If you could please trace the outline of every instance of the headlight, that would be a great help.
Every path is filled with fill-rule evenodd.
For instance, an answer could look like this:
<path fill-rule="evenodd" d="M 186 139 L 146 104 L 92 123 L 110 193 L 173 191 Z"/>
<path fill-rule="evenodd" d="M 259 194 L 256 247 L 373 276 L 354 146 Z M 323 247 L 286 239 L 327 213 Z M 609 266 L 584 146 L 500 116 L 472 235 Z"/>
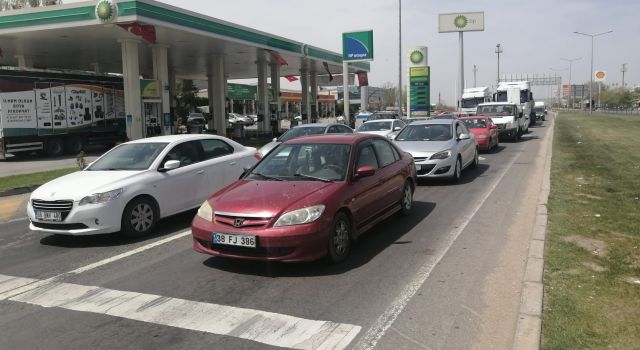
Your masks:
<path fill-rule="evenodd" d="M 91 195 L 85 197 L 80 200 L 79 205 L 92 204 L 98 204 L 105 203 L 111 200 L 118 198 L 123 191 L 123 187 L 118 189 L 101 193 L 95 193 Z"/>
<path fill-rule="evenodd" d="M 449 158 L 451 156 L 451 152 L 450 150 L 446 150 L 434 154 L 429 158 L 432 160 L 440 160 Z"/>
<path fill-rule="evenodd" d="M 485 139 L 489 137 L 485 134 L 480 134 L 475 136 L 477 137 L 475 138 L 480 139 Z"/>
<path fill-rule="evenodd" d="M 212 221 L 213 217 L 213 213 L 212 208 L 209 203 L 208 201 L 204 201 L 202 205 L 200 207 L 197 212 L 197 216 L 198 216 L 208 221 Z"/>
<path fill-rule="evenodd" d="M 303 224 L 312 222 L 318 219 L 322 214 L 325 208 L 325 205 L 317 205 L 288 212 L 284 214 L 278 219 L 274 225 L 274 227 L 288 226 L 293 225 Z"/>

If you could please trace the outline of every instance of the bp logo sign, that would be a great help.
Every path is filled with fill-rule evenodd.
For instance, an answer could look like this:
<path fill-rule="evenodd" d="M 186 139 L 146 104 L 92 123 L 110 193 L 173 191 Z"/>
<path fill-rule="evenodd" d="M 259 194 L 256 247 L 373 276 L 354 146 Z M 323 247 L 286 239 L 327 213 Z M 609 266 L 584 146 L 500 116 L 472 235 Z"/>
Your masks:
<path fill-rule="evenodd" d="M 457 28 L 462 29 L 466 27 L 468 23 L 468 19 L 467 17 L 463 15 L 460 15 L 454 18 L 454 24 Z"/>
<path fill-rule="evenodd" d="M 414 64 L 418 64 L 422 62 L 424 58 L 424 56 L 422 52 L 418 50 L 413 50 L 415 51 L 411 52 L 409 59 Z"/>
<path fill-rule="evenodd" d="M 117 8 L 117 4 L 112 0 L 100 0 L 97 4 L 95 8 L 95 15 L 98 20 L 103 23 L 109 23 L 114 21 L 117 16 L 118 9 Z"/>

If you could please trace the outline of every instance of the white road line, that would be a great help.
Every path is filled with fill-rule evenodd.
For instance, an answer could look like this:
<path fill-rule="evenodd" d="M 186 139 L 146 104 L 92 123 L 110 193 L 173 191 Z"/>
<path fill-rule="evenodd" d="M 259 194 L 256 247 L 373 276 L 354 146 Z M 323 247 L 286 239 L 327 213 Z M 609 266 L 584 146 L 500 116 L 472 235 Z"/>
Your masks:
<path fill-rule="evenodd" d="M 156 295 L 116 290 L 90 286 L 0 275 L 0 300 L 3 300 L 2 295 L 14 288 L 22 289 L 21 293 L 3 299 L 46 307 L 55 307 L 77 311 L 108 315 L 133 320 L 245 339 L 275 346 L 299 349 L 345 349 L 361 330 L 361 326 L 325 321 L 311 320 L 277 313 L 166 297 Z"/>
<path fill-rule="evenodd" d="M 494 182 L 489 189 L 476 204 L 473 210 L 468 214 L 462 218 L 460 223 L 455 225 L 456 228 L 447 234 L 444 247 L 437 255 L 429 258 L 419 269 L 407 285 L 393 302 L 389 305 L 385 311 L 376 321 L 354 347 L 357 350 L 369 350 L 374 349 L 378 342 L 404 309 L 411 299 L 424 283 L 434 268 L 441 260 L 481 207 L 502 180 L 506 173 L 512 166 L 519 155 L 515 155 L 509 162 L 502 173 Z"/>
<path fill-rule="evenodd" d="M 130 256 L 153 248 L 191 234 L 191 230 L 186 230 L 152 243 L 143 246 L 120 254 L 109 258 L 104 259 L 94 263 L 75 269 L 59 275 L 52 278 L 53 279 L 60 277 L 64 277 L 70 275 L 79 274 L 102 266 L 125 258 Z"/>

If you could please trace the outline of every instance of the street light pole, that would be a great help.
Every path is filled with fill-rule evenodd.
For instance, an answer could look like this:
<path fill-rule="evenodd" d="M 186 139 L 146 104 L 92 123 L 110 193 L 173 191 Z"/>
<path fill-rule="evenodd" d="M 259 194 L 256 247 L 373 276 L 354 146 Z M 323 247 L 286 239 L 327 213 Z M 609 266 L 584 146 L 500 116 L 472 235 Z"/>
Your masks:
<path fill-rule="evenodd" d="M 589 113 L 591 116 L 593 109 L 593 77 L 594 73 L 593 66 L 593 51 L 594 39 L 595 37 L 607 34 L 612 32 L 614 31 L 610 30 L 609 31 L 596 34 L 590 34 L 574 31 L 574 34 L 577 34 L 585 36 L 591 37 L 591 66 L 590 77 L 589 104 Z"/>
<path fill-rule="evenodd" d="M 568 61 L 569 63 L 569 98 L 568 105 L 573 108 L 572 101 L 573 96 L 572 81 L 572 62 L 582 59 L 582 57 L 578 58 L 569 59 L 565 58 L 561 58 L 561 60 Z"/>
<path fill-rule="evenodd" d="M 478 70 L 477 66 L 475 65 L 473 66 L 474 80 L 474 89 L 476 86 L 476 74 Z"/>
<path fill-rule="evenodd" d="M 499 85 L 500 79 L 500 53 L 504 52 L 503 51 L 501 47 L 501 44 L 498 43 L 496 46 L 495 52 L 497 55 L 497 85 L 495 86 Z"/>
<path fill-rule="evenodd" d="M 627 70 L 626 65 L 627 67 L 627 63 L 623 63 L 621 68 L 622 76 L 622 88 L 625 89 L 625 74 Z"/>
<path fill-rule="evenodd" d="M 399 7 L 398 11 L 399 15 L 399 48 L 398 55 L 399 53 L 398 79 L 398 92 L 397 101 L 400 115 L 403 115 L 402 92 L 402 43 L 401 16 L 402 0 L 399 0 Z M 409 111 L 406 112 L 409 113 Z"/>

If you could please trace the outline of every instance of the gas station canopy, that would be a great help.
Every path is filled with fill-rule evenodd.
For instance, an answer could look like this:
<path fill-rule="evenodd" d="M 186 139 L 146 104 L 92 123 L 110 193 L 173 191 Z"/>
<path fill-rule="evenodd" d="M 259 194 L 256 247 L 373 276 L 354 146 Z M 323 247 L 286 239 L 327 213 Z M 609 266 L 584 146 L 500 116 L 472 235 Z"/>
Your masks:
<path fill-rule="evenodd" d="M 342 59 L 340 54 L 302 43 L 154 1 L 144 0 L 113 2 L 117 15 L 105 23 L 96 16 L 96 1 L 8 11 L 0 14 L 0 47 L 2 54 L 0 66 L 19 66 L 22 58 L 32 68 L 85 70 L 118 73 L 122 73 L 121 40 L 137 39 L 148 44 L 155 43 L 168 46 L 169 67 L 178 77 L 197 80 L 205 79 L 208 56 L 224 54 L 227 79 L 256 78 L 257 49 L 265 49 L 273 51 L 287 62 L 280 69 L 281 76 L 299 75 L 305 60 L 309 70 L 326 75 L 325 61 L 331 74 L 342 74 Z M 152 76 L 152 57 L 150 48 L 141 48 L 139 56 L 140 75 Z M 369 71 L 369 65 L 365 63 L 351 64 L 351 71 Z M 134 24 L 135 28 L 124 29 L 120 24 Z M 138 36 L 132 33 L 137 31 L 147 35 Z"/>

